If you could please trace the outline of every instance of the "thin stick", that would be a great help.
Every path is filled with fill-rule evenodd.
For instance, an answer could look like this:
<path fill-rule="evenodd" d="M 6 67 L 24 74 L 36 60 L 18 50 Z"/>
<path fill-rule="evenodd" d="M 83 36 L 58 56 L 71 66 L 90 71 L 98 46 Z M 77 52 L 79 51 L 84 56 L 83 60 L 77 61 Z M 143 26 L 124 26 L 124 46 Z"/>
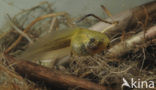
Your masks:
<path fill-rule="evenodd" d="M 0 39 L 1 39 L 7 35 L 7 34 L 11 32 L 9 31 L 5 32 L 7 31 L 1 33 L 3 34 L 0 34 Z"/>
<path fill-rule="evenodd" d="M 136 7 L 131 9 L 129 9 L 125 11 L 115 15 L 113 17 L 114 20 L 119 22 L 119 24 L 118 24 L 114 27 L 113 27 L 110 29 L 105 31 L 105 32 L 108 36 L 112 36 L 115 34 L 113 33 L 121 32 L 123 30 L 130 29 L 126 27 L 128 26 L 129 27 L 133 26 L 132 27 L 136 26 L 137 20 L 134 18 L 135 16 L 139 18 L 138 19 L 146 20 L 145 19 L 144 17 L 147 16 L 144 14 L 146 14 L 143 8 L 143 6 L 147 9 L 148 13 L 148 15 L 149 15 L 151 19 L 148 19 L 148 22 L 152 20 L 152 16 L 154 20 L 154 18 L 156 13 L 155 14 L 156 10 L 156 1 L 152 1 L 152 2 L 147 3 Z M 98 23 L 89 28 L 90 30 L 99 31 L 99 32 L 105 29 L 105 28 L 109 26 L 108 24 L 102 22 L 98 22 Z M 111 18 L 110 17 L 104 20 L 108 20 L 107 21 L 109 20 L 110 22 Z"/>
<path fill-rule="evenodd" d="M 9 23 L 18 33 L 24 37 L 32 44 L 33 43 L 33 39 L 32 41 L 31 39 L 26 33 L 22 32 L 23 31 L 19 29 L 13 22 L 8 14 L 7 15 L 7 16 Z"/>
<path fill-rule="evenodd" d="M 46 18 L 59 16 L 63 15 L 67 15 L 66 14 L 65 12 L 60 12 L 58 13 L 54 13 L 45 15 L 37 18 L 31 22 L 32 23 L 28 25 L 23 32 L 25 33 L 29 30 L 30 30 L 31 27 L 37 22 Z M 16 41 L 10 46 L 8 46 L 10 47 L 6 49 L 5 52 L 6 53 L 7 53 L 11 50 L 21 41 L 23 36 L 21 34 Z"/>
<path fill-rule="evenodd" d="M 137 44 L 138 45 L 144 44 L 146 40 L 147 40 L 147 41 L 155 38 L 156 36 L 156 26 L 151 26 L 153 27 L 149 28 L 145 34 L 144 36 L 144 31 L 141 32 L 137 34 L 126 40 L 125 41 L 124 43 L 126 44 L 124 46 L 123 42 L 121 42 L 115 45 L 108 50 L 108 53 L 106 53 L 106 56 L 111 57 L 120 57 L 125 54 L 131 50 L 133 50 Z"/>
<path fill-rule="evenodd" d="M 144 6 L 143 6 L 146 17 L 145 15 L 145 23 L 144 21 L 145 28 L 147 26 L 149 18 L 149 15 L 146 7 Z"/>
<path fill-rule="evenodd" d="M 141 73 L 146 59 L 145 49 L 144 46 L 142 50 L 144 55 L 142 62 L 139 74 Z"/>
<path fill-rule="evenodd" d="M 88 14 L 83 17 L 78 21 L 75 23 L 78 23 L 82 21 L 88 17 L 91 16 L 99 20 L 100 21 L 110 24 L 114 24 L 113 23 L 100 18 L 97 16 L 93 14 Z"/>
<path fill-rule="evenodd" d="M 17 13 L 13 18 L 13 20 L 15 20 L 17 16 L 22 14 L 23 13 L 28 11 L 32 11 L 38 8 L 41 8 L 41 5 L 45 4 L 49 5 L 47 6 L 50 7 L 50 4 L 46 1 L 42 1 L 44 2 L 41 2 L 38 4 L 28 9 L 21 9 L 21 12 Z"/>
<path fill-rule="evenodd" d="M 114 22 L 113 16 L 112 15 L 108 9 L 103 5 L 101 5 L 101 7 L 105 12 L 112 20 Z"/>
<path fill-rule="evenodd" d="M 13 67 L 15 68 L 15 72 L 16 71 L 20 74 L 24 76 L 25 75 L 30 79 L 34 81 L 42 81 L 46 84 L 44 85 L 48 85 L 52 87 L 53 86 L 61 88 L 76 87 L 77 87 L 84 90 L 84 89 L 87 90 L 106 90 L 107 88 L 103 86 L 97 84 L 84 79 L 79 78 L 74 76 L 68 75 L 56 70 L 47 68 L 43 66 L 39 65 L 29 61 L 21 60 L 17 60 L 11 56 L 5 55 L 6 59 L 8 60 L 8 64 L 15 63 L 16 63 Z"/>
<path fill-rule="evenodd" d="M 49 32 L 51 32 L 53 30 L 56 23 L 57 19 L 55 16 L 51 21 L 51 26 L 50 24 Z"/>

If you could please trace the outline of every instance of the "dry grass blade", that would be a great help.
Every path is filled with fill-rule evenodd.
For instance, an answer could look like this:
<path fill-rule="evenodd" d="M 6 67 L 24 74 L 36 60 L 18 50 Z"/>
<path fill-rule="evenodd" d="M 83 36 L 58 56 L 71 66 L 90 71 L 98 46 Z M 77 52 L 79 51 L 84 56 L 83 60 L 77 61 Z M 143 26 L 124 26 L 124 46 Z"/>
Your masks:
<path fill-rule="evenodd" d="M 101 7 L 105 12 L 112 20 L 114 22 L 113 16 L 112 15 L 108 9 L 103 5 L 101 5 Z"/>
<path fill-rule="evenodd" d="M 53 31 L 55 25 L 57 21 L 57 19 L 58 18 L 54 17 L 51 22 L 50 29 L 49 27 L 49 32 Z"/>
<path fill-rule="evenodd" d="M 24 37 L 32 44 L 33 43 L 33 39 L 32 41 L 31 38 L 25 33 L 21 31 L 23 30 L 21 30 L 15 25 L 11 19 L 11 18 L 7 13 L 7 16 L 9 23 L 18 33 Z"/>
<path fill-rule="evenodd" d="M 67 13 L 63 12 L 59 12 L 61 13 L 55 13 L 49 14 L 39 17 L 34 20 L 25 28 L 23 32 L 25 33 L 29 30 L 30 30 L 31 27 L 36 23 L 41 20 L 45 19 L 46 18 L 60 16 L 65 15 L 66 17 Z M 5 52 L 6 53 L 7 53 L 15 47 L 21 40 L 23 36 L 21 34 L 16 41 L 12 44 L 9 46 L 10 47 L 6 49 Z M 69 22 L 70 22 L 69 18 L 67 15 Z"/>

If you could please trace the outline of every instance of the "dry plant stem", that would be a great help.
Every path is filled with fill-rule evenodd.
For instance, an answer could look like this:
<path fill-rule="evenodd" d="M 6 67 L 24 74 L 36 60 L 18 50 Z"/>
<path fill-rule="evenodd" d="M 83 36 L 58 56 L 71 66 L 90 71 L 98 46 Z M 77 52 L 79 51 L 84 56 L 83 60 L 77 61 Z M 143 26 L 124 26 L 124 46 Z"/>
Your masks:
<path fill-rule="evenodd" d="M 5 66 L 1 65 L 0 66 L 0 73 L 1 71 L 0 75 L 1 81 L 0 79 L 1 83 L 0 86 L 0 90 L 19 90 L 23 88 L 26 90 L 33 90 L 33 85 L 30 87 L 26 81 L 23 77 L 19 76 L 17 73 L 12 70 L 11 70 Z"/>
<path fill-rule="evenodd" d="M 147 10 L 143 5 L 144 10 L 146 17 L 145 15 L 146 18 L 145 19 L 144 26 L 146 27 L 148 23 L 149 15 Z"/>
<path fill-rule="evenodd" d="M 58 18 L 54 17 L 51 22 L 50 29 L 49 27 L 49 32 L 53 31 L 54 27 L 56 23 L 57 19 Z"/>
<path fill-rule="evenodd" d="M 21 35 L 27 39 L 32 45 L 33 41 L 32 39 L 31 41 L 31 39 L 26 33 L 22 32 L 23 31 L 19 29 L 13 22 L 8 14 L 7 15 L 9 24 Z"/>
<path fill-rule="evenodd" d="M 109 49 L 107 54 L 106 55 L 106 56 L 115 57 L 119 57 L 123 55 L 136 47 L 136 45 L 140 45 L 145 44 L 143 43 L 147 40 L 150 40 L 156 38 L 156 26 L 154 26 L 150 28 L 145 32 L 143 31 L 139 33 L 136 35 L 135 35 L 128 39 L 123 42 L 121 42 L 116 45 L 115 45 Z"/>
<path fill-rule="evenodd" d="M 114 23 L 113 17 L 112 19 L 112 15 L 108 9 L 103 5 L 101 5 L 101 7 L 112 20 Z"/>
<path fill-rule="evenodd" d="M 145 48 L 142 48 L 142 50 L 144 55 L 140 69 L 139 75 L 141 73 L 145 62 L 146 58 Z"/>
<path fill-rule="evenodd" d="M 127 26 L 132 27 L 130 26 L 136 25 L 137 21 L 136 18 L 138 18 L 138 20 L 142 20 L 145 21 L 144 17 L 145 18 L 146 17 L 147 19 L 147 13 L 147 11 L 149 16 L 148 17 L 151 17 L 152 19 L 152 16 L 155 17 L 156 11 L 156 1 L 152 1 L 152 2 L 136 7 L 132 9 L 130 9 L 120 13 L 113 16 L 111 20 L 111 17 L 106 19 L 108 21 L 112 21 L 113 18 L 114 21 L 118 21 L 119 23 L 113 26 L 112 26 L 109 24 L 102 22 L 100 22 L 96 24 L 89 28 L 91 30 L 99 31 L 99 32 L 103 31 L 104 32 L 110 36 L 111 36 L 118 32 L 122 32 L 122 30 L 126 30 Z M 105 29 L 108 28 L 110 29 Z"/>
<path fill-rule="evenodd" d="M 6 35 L 9 35 L 7 34 L 11 32 L 9 31 L 5 32 L 4 31 L 1 35 L 0 33 L 0 39 L 4 38 Z"/>
<path fill-rule="evenodd" d="M 111 24 L 118 23 L 114 21 L 111 14 L 107 8 L 105 6 L 101 5 L 101 7 L 112 20 L 111 22 L 106 20 L 102 19 L 99 17 L 93 14 L 88 14 L 86 15 L 77 22 L 77 23 L 80 22 L 86 18 L 90 16 L 91 16 L 99 20 L 100 21 L 104 22 L 105 23 Z M 112 21 L 113 21 L 113 22 L 112 23 Z"/>
<path fill-rule="evenodd" d="M 91 82 L 83 79 L 79 78 L 69 75 L 64 74 L 58 71 L 47 68 L 28 61 L 18 60 L 14 59 L 13 57 L 9 56 L 6 55 L 7 61 L 8 59 L 9 64 L 14 63 L 17 63 L 15 64 L 14 64 L 15 70 L 22 75 L 25 75 L 32 80 L 37 81 L 44 81 L 46 85 L 54 86 L 54 85 L 59 87 L 61 86 L 63 88 L 74 87 L 78 87 L 82 89 L 91 90 L 106 90 L 106 88 L 102 86 Z"/>
<path fill-rule="evenodd" d="M 132 25 L 136 23 L 136 20 L 132 17 L 136 16 L 135 17 L 143 18 L 145 16 L 142 7 L 143 6 L 147 9 L 148 13 L 148 14 L 152 14 L 156 12 L 156 1 L 153 1 L 153 2 L 140 6 L 130 10 L 128 10 L 120 14 L 116 15 L 113 17 L 112 17 L 115 21 L 119 21 L 119 24 L 116 25 L 116 23 L 114 26 L 110 26 L 111 25 L 101 22 L 100 22 L 93 26 L 89 28 L 89 29 L 97 31 L 100 31 L 101 33 L 101 30 L 111 36 L 112 35 L 117 32 L 122 31 L 120 30 L 125 30 L 125 29 L 129 23 L 132 18 Z M 29 25 L 28 26 L 24 31 L 25 32 L 27 32 L 31 27 L 31 26 L 35 24 L 36 22 L 48 17 L 53 17 L 61 15 L 66 15 L 66 13 L 53 13 L 55 14 L 50 14 L 43 16 L 40 17 L 35 20 Z M 13 48 L 21 41 L 22 37 L 23 36 L 19 36 L 19 37 L 10 47 L 5 50 L 5 53 L 7 53 Z M 67 14 L 68 21 L 71 22 L 71 20 L 70 20 L 68 15 Z M 109 18 L 107 19 L 105 19 L 109 21 L 113 19 Z M 104 29 L 107 28 L 108 28 L 109 27 L 109 29 Z"/>
<path fill-rule="evenodd" d="M 113 24 L 113 23 L 102 19 L 99 17 L 93 14 L 88 14 L 83 17 L 78 21 L 76 22 L 78 23 L 82 21 L 88 17 L 91 16 L 99 20 L 100 21 L 105 22 L 103 23 Z"/>
<path fill-rule="evenodd" d="M 52 12 L 51 6 L 50 8 L 51 4 L 50 4 L 46 1 L 42 1 L 44 2 L 41 2 L 37 5 L 29 9 L 22 9 L 22 11 L 16 14 L 13 18 L 13 20 L 15 20 L 17 16 L 18 16 L 27 11 L 32 11 L 36 9 L 41 7 L 41 5 L 45 4 L 49 5 L 48 6 L 51 10 Z"/>
<path fill-rule="evenodd" d="M 0 70 L 6 71 L 4 72 L 8 74 L 9 74 L 9 75 L 18 79 L 19 80 L 23 81 L 24 79 L 20 76 L 19 76 L 15 73 L 9 70 L 9 69 L 2 65 L 0 65 Z"/>
<path fill-rule="evenodd" d="M 46 18 L 59 16 L 63 15 L 67 15 L 66 14 L 65 12 L 62 12 L 58 13 L 54 13 L 45 15 L 37 18 L 30 23 L 32 24 L 30 24 L 25 28 L 23 32 L 25 33 L 29 30 L 30 30 L 31 27 L 37 22 Z M 12 49 L 21 41 L 23 36 L 21 34 L 16 41 L 12 44 L 10 44 L 12 45 L 8 47 L 5 51 L 5 53 L 7 53 Z"/>

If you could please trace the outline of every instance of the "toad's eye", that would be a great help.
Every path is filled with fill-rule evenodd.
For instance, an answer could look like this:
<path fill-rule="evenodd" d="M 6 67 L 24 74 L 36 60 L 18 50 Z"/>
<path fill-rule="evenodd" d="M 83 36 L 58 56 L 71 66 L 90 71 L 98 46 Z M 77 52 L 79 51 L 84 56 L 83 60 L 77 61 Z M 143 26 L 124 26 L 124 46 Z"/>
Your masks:
<path fill-rule="evenodd" d="M 95 42 L 95 38 L 91 38 L 89 42 L 90 43 L 94 43 Z"/>
<path fill-rule="evenodd" d="M 95 38 L 91 38 L 88 43 L 87 47 L 90 49 L 94 49 L 92 50 L 97 49 L 98 42 L 97 42 Z"/>

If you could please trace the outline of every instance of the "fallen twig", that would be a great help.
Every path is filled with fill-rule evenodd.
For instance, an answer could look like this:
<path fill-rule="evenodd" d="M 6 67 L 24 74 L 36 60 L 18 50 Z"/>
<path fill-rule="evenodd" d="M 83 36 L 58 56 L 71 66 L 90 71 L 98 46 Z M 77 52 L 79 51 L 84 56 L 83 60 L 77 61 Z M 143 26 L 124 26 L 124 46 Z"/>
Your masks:
<path fill-rule="evenodd" d="M 67 17 L 68 22 L 71 22 L 68 16 L 68 14 L 64 12 L 59 12 L 61 13 L 55 13 L 49 14 L 39 17 L 34 20 L 25 28 L 23 32 L 25 33 L 29 30 L 30 30 L 31 27 L 37 22 L 46 18 L 59 16 L 64 15 Z M 16 41 L 12 44 L 9 46 L 10 47 L 6 49 L 5 52 L 6 53 L 7 53 L 12 49 L 21 41 L 23 36 L 21 34 Z M 72 24 L 73 23 L 71 23 L 71 24 Z"/>
<path fill-rule="evenodd" d="M 121 42 L 116 45 L 115 45 L 109 49 L 107 54 L 106 55 L 106 56 L 115 57 L 119 57 L 123 55 L 136 47 L 136 45 L 140 45 L 144 44 L 145 41 L 148 40 L 154 39 L 156 36 L 156 26 L 154 26 L 152 27 L 145 32 L 143 31 L 139 33 L 136 35 L 135 35 L 128 39 L 123 42 Z"/>
<path fill-rule="evenodd" d="M 57 21 L 57 18 L 55 16 L 51 21 L 51 26 L 50 24 L 49 32 L 53 31 L 54 28 Z"/>
<path fill-rule="evenodd" d="M 24 37 L 32 44 L 33 43 L 33 39 L 32 41 L 31 39 L 26 33 L 22 32 L 23 31 L 19 29 L 13 22 L 8 14 L 7 15 L 9 24 L 20 34 Z"/>
<path fill-rule="evenodd" d="M 112 15 L 108 9 L 103 5 L 101 5 L 101 7 L 112 20 L 114 23 L 113 17 L 112 19 Z"/>
<path fill-rule="evenodd" d="M 108 35 L 111 36 L 118 32 L 122 32 L 120 31 L 125 30 L 127 29 L 127 25 L 129 27 L 135 26 L 138 21 L 138 20 L 142 20 L 146 22 L 144 23 L 147 24 L 147 20 L 144 19 L 147 19 L 149 17 L 155 17 L 156 11 L 156 1 L 152 1 L 152 2 L 136 7 L 132 9 L 127 10 L 116 15 L 115 15 L 112 17 L 106 19 L 104 20 L 111 21 L 112 21 L 113 18 L 114 21 L 118 21 L 119 23 L 112 26 L 112 25 L 102 22 L 99 22 L 88 29 L 97 31 L 101 32 L 102 31 L 104 32 Z M 105 28 L 110 28 L 108 29 Z M 148 16 L 147 14 L 148 12 Z"/>
<path fill-rule="evenodd" d="M 82 89 L 91 90 L 106 90 L 106 87 L 99 85 L 83 79 L 79 78 L 69 75 L 64 74 L 58 71 L 50 69 L 34 63 L 27 61 L 21 60 L 17 60 L 10 56 L 5 55 L 6 59 L 8 60 L 9 64 L 16 63 L 12 66 L 16 68 L 15 69 L 19 74 L 27 76 L 30 79 L 36 81 L 45 81 L 43 82 L 47 85 L 53 86 L 57 87 L 55 86 L 61 87 L 62 85 L 62 88 L 73 87 L 77 87 Z"/>
<path fill-rule="evenodd" d="M 78 21 L 76 22 L 78 23 L 82 21 L 86 18 L 90 16 L 91 16 L 99 20 L 100 21 L 110 24 L 114 24 L 113 23 L 100 18 L 97 16 L 93 14 L 88 14 L 83 17 Z"/>

